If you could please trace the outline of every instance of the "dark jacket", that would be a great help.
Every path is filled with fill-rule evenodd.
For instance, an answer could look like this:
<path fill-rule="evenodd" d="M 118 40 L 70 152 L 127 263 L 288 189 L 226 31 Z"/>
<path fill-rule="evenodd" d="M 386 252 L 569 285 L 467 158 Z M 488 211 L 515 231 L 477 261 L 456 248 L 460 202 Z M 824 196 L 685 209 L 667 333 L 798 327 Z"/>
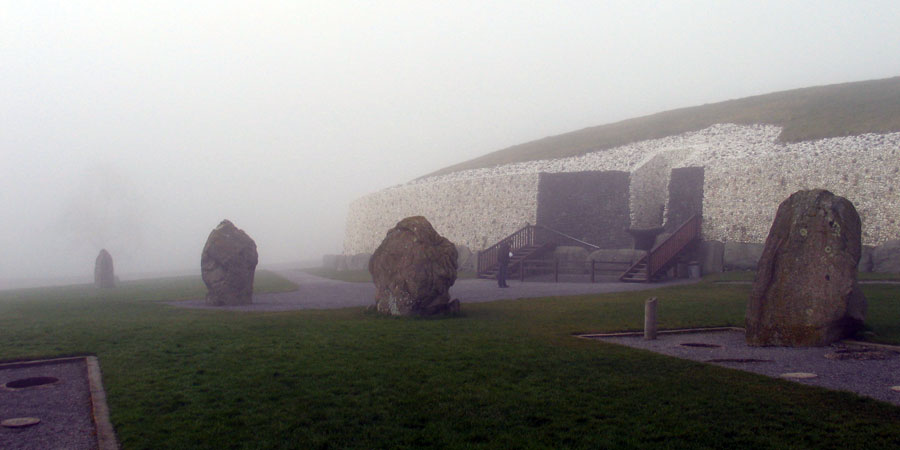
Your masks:
<path fill-rule="evenodd" d="M 510 247 L 508 243 L 504 243 L 499 246 L 498 252 L 498 263 L 503 264 L 508 264 L 509 260 Z"/>

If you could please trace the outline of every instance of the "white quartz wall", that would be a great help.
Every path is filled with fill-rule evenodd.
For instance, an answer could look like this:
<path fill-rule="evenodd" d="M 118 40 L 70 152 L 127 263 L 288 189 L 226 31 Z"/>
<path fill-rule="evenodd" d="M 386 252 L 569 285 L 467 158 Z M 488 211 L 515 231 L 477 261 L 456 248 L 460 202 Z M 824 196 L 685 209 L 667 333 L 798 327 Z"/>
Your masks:
<path fill-rule="evenodd" d="M 344 254 L 372 253 L 384 238 L 388 230 L 405 217 L 420 215 L 426 217 L 438 233 L 458 245 L 463 245 L 476 250 L 492 245 L 527 224 L 534 224 L 536 220 L 538 183 L 538 173 L 487 177 L 474 179 L 444 180 L 431 183 L 408 184 L 391 188 L 362 197 L 350 204 L 344 246 Z"/>
<path fill-rule="evenodd" d="M 862 220 L 862 242 L 867 245 L 878 245 L 888 240 L 900 238 L 900 133 L 888 135 L 866 135 L 849 138 L 835 138 L 801 143 L 772 146 L 765 151 L 729 152 L 724 149 L 708 148 L 698 152 L 683 162 L 687 165 L 705 165 L 704 220 L 704 238 L 723 241 L 764 242 L 779 204 L 794 192 L 803 189 L 823 188 L 852 201 Z"/>
<path fill-rule="evenodd" d="M 664 225 L 665 207 L 668 202 L 668 186 L 672 168 L 682 167 L 681 163 L 689 155 L 693 153 L 694 148 L 688 147 L 686 148 L 675 148 L 664 151 L 652 153 L 648 160 L 637 164 L 631 174 L 629 189 L 630 189 L 631 226 L 635 228 L 650 228 Z"/>
<path fill-rule="evenodd" d="M 723 241 L 763 242 L 780 202 L 799 189 L 825 188 L 852 201 L 863 219 L 863 244 L 875 245 L 900 237 L 900 133 L 864 135 L 787 144 L 778 142 L 779 127 L 768 125 L 749 125 L 719 124 L 706 129 L 660 139 L 643 141 L 571 158 L 535 161 L 458 172 L 442 176 L 417 180 L 361 198 L 351 205 L 345 241 L 345 253 L 371 252 L 380 242 L 386 231 L 404 217 L 417 214 L 425 215 L 442 235 L 477 250 L 492 244 L 527 223 L 535 223 L 538 172 L 572 172 L 598 170 L 622 170 L 632 172 L 632 219 L 646 217 L 667 193 L 668 175 L 654 183 L 642 185 L 640 168 L 652 161 L 645 169 L 700 166 L 705 168 L 704 217 L 704 238 Z"/>

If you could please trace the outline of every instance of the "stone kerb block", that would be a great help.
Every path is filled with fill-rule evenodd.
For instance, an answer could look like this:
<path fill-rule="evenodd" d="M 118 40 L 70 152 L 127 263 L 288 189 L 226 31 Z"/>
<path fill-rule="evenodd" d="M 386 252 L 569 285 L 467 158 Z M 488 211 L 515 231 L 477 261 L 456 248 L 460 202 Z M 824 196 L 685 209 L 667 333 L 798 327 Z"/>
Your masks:
<path fill-rule="evenodd" d="M 900 273 L 900 240 L 890 240 L 874 248 L 871 255 L 873 268 L 873 271 L 881 273 Z"/>
<path fill-rule="evenodd" d="M 626 249 L 599 249 L 594 251 L 589 254 L 589 260 L 600 262 L 594 266 L 597 270 L 604 271 L 616 271 L 620 270 L 624 271 L 627 267 L 636 262 L 646 254 L 646 251 L 628 248 Z"/>
<path fill-rule="evenodd" d="M 873 272 L 874 267 L 873 258 L 872 254 L 875 247 L 866 245 L 862 246 L 862 251 L 858 267 L 858 272 Z"/>
<path fill-rule="evenodd" d="M 725 271 L 750 270 L 756 270 L 765 245 L 757 243 L 729 242 L 725 242 L 723 250 L 723 263 Z"/>
<path fill-rule="evenodd" d="M 717 241 L 702 241 L 700 248 L 700 255 L 701 271 L 705 274 L 724 272 L 724 243 Z"/>
<path fill-rule="evenodd" d="M 589 269 L 586 263 L 589 257 L 589 252 L 584 248 L 577 246 L 557 246 L 553 252 L 552 257 L 560 262 L 560 270 L 573 273 L 587 273 Z"/>
<path fill-rule="evenodd" d="M 458 270 L 466 270 L 473 271 L 477 269 L 477 257 L 467 246 L 463 245 L 456 245 L 458 256 L 457 262 Z"/>
<path fill-rule="evenodd" d="M 372 254 L 368 253 L 360 253 L 353 255 L 347 255 L 347 266 L 348 270 L 367 270 L 370 258 L 371 258 Z"/>
<path fill-rule="evenodd" d="M 795 192 L 780 205 L 766 241 L 747 308 L 746 319 L 746 341 L 751 346 L 824 346 L 843 338 L 852 336 L 862 327 L 866 311 L 866 300 L 857 284 L 857 268 L 861 251 L 861 222 L 855 208 L 851 202 L 828 191 L 819 189 Z"/>

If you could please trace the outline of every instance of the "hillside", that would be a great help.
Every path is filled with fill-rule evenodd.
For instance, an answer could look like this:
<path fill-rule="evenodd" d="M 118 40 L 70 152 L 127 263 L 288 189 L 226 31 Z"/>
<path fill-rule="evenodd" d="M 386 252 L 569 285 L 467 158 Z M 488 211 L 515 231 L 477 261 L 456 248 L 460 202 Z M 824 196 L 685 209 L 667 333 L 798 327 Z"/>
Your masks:
<path fill-rule="evenodd" d="M 703 129 L 717 123 L 756 124 L 773 124 L 783 128 L 778 140 L 785 142 L 795 142 L 868 133 L 886 133 L 900 131 L 900 77 L 804 88 L 673 110 L 605 125 L 597 126 L 508 147 L 477 158 L 444 168 L 426 176 L 441 175 L 458 171 L 526 161 L 570 157 L 650 139 L 654 139 Z"/>

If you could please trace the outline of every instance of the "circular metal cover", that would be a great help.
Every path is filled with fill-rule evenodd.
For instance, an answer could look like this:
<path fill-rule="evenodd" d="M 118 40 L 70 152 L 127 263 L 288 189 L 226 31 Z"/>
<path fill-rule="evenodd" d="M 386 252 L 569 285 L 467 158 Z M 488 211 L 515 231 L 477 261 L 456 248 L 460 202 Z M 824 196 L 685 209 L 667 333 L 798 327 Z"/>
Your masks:
<path fill-rule="evenodd" d="M 709 348 L 720 348 L 721 346 L 722 345 L 706 343 L 692 342 L 687 342 L 679 344 L 686 347 Z"/>
<path fill-rule="evenodd" d="M 33 377 L 16 380 L 8 382 L 3 386 L 9 389 L 25 389 L 27 388 L 44 386 L 53 384 L 59 381 L 56 377 L 42 376 L 40 377 Z"/>
<path fill-rule="evenodd" d="M 30 417 L 21 417 L 17 418 L 13 418 L 4 420 L 0 423 L 3 427 L 12 428 L 22 428 L 32 426 L 37 424 L 42 421 L 38 418 Z"/>

